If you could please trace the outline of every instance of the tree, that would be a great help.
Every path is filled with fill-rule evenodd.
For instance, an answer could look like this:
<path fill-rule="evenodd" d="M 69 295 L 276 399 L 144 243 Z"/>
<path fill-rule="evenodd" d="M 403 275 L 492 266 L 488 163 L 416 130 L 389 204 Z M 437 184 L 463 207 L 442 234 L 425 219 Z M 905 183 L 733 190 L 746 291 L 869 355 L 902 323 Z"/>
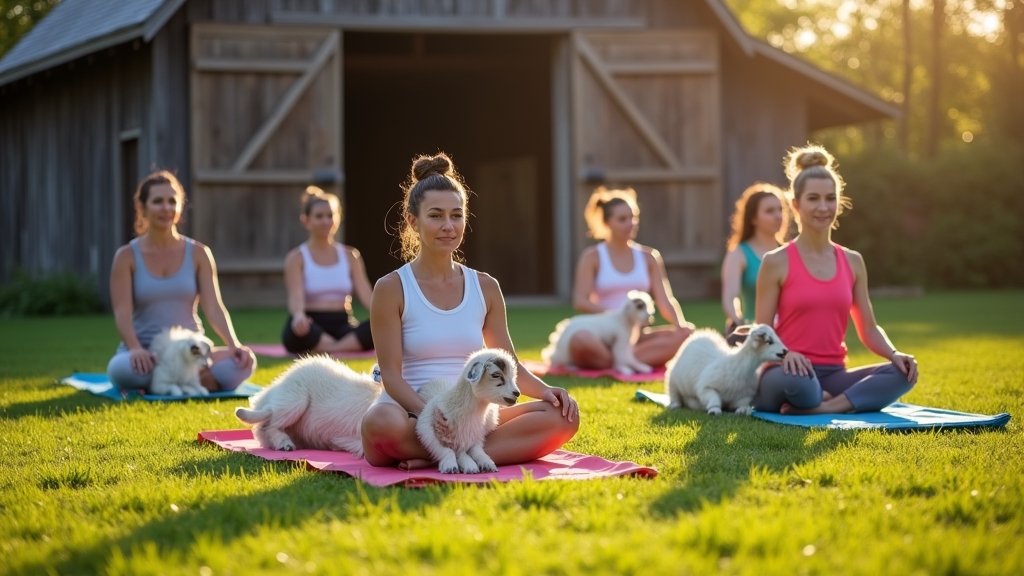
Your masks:
<path fill-rule="evenodd" d="M 19 39 L 53 8 L 61 0 L 0 0 L 0 56 L 4 55 L 11 48 L 16 44 Z"/>
<path fill-rule="evenodd" d="M 942 121 L 941 116 L 940 103 L 944 72 L 943 68 L 942 47 L 942 40 L 945 27 L 945 0 L 933 0 L 932 5 L 931 54 L 930 87 L 928 103 L 928 129 L 926 145 L 926 153 L 929 158 L 934 157 L 939 143 Z"/>

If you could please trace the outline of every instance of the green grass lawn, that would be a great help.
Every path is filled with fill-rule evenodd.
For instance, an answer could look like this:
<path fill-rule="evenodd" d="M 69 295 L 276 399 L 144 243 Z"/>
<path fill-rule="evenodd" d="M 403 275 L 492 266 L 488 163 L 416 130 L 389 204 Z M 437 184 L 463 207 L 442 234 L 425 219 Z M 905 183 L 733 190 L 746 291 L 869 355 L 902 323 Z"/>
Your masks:
<path fill-rule="evenodd" d="M 549 379 L 577 396 L 583 412 L 582 430 L 565 448 L 657 467 L 661 475 L 653 480 L 624 478 L 579 482 L 520 482 L 479 487 L 371 488 L 344 476 L 313 472 L 196 443 L 198 430 L 242 427 L 232 414 L 239 401 L 172 403 L 115 403 L 56 384 L 56 379 L 75 371 L 102 371 L 118 340 L 111 317 L 0 319 L 0 573 L 223 574 L 274 572 L 349 574 L 603 573 L 966 574 L 1023 574 L 1024 570 L 1024 316 L 1023 292 L 943 293 L 875 302 L 877 315 L 899 348 L 918 356 L 923 377 L 908 402 L 981 413 L 1010 412 L 1013 418 L 1005 430 L 897 434 L 872 431 L 809 431 L 736 416 L 713 417 L 690 411 L 667 412 L 654 404 L 632 402 L 635 385 L 603 380 Z M 537 358 L 551 328 L 567 309 L 512 309 L 508 320 L 521 356 Z M 245 342 L 277 341 L 283 311 L 234 311 L 237 331 Z M 716 303 L 685 304 L 687 317 L 699 325 L 721 325 Z M 266 385 L 287 363 L 262 358 L 254 381 Z M 851 364 L 872 362 L 851 333 Z M 370 361 L 352 363 L 365 370 Z"/>

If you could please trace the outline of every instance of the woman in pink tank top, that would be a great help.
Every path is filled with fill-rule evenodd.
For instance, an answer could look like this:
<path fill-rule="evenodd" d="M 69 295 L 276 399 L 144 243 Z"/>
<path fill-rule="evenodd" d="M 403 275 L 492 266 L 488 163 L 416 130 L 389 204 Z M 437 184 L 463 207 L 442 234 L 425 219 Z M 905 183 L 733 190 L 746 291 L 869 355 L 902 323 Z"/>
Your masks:
<path fill-rule="evenodd" d="M 645 328 L 633 350 L 638 361 L 659 368 L 673 357 L 687 337 L 693 332 L 694 326 L 686 320 L 667 279 L 664 263 L 658 251 L 635 242 L 639 223 L 639 209 L 634 190 L 607 190 L 601 186 L 592 195 L 584 212 L 590 235 L 601 242 L 584 250 L 577 265 L 573 295 L 573 307 L 581 313 L 594 314 L 621 307 L 627 300 L 626 294 L 633 289 L 650 294 L 660 314 L 669 325 Z M 612 368 L 613 360 L 610 347 L 589 331 L 581 330 L 570 339 L 571 362 L 580 368 L 603 369 Z"/>
<path fill-rule="evenodd" d="M 831 233 L 837 217 L 849 203 L 842 195 L 843 181 L 835 170 L 833 157 L 822 147 L 810 146 L 792 151 L 787 160 L 787 174 L 791 182 L 790 193 L 800 232 L 795 240 L 765 255 L 757 281 L 756 322 L 764 324 L 774 324 L 777 334 L 789 351 L 781 364 L 768 367 L 763 371 L 754 407 L 759 410 L 796 414 L 862 412 L 880 410 L 910 390 L 918 379 L 917 364 L 913 356 L 898 351 L 875 320 L 868 292 L 866 265 L 860 254 L 831 242 Z M 851 315 L 863 346 L 889 362 L 853 369 L 846 369 L 845 333 Z"/>
<path fill-rule="evenodd" d="M 363 418 L 361 430 L 366 460 L 373 466 L 396 466 L 408 469 L 431 466 L 430 456 L 420 443 L 415 430 L 416 419 L 426 404 L 408 381 L 409 371 L 428 364 L 425 360 L 460 356 L 466 359 L 482 342 L 488 347 L 502 349 L 516 357 L 507 327 L 505 303 L 498 282 L 492 277 L 461 265 L 456 257 L 463 240 L 468 212 L 467 195 L 461 180 L 446 154 L 414 158 L 409 184 L 405 187 L 400 238 L 408 276 L 417 297 L 408 300 L 422 303 L 413 310 L 407 308 L 401 273 L 395 271 L 379 279 L 372 293 L 371 320 L 380 374 L 387 398 L 371 407 Z M 499 426 L 487 436 L 484 449 L 498 466 L 528 462 L 556 450 L 575 435 L 579 425 L 579 408 L 565 389 L 549 386 L 519 363 L 517 383 L 523 394 L 537 400 L 499 409 Z M 426 343 L 422 329 L 413 333 L 412 327 L 423 328 L 423 322 L 446 314 L 461 314 L 475 325 L 452 327 L 447 339 L 443 329 L 438 329 L 433 343 Z M 444 362 L 448 379 L 455 380 L 461 371 L 461 363 Z M 433 355 L 404 365 L 405 356 Z M 473 296 L 478 306 L 462 305 Z M 477 283 L 466 276 L 475 273 Z"/>

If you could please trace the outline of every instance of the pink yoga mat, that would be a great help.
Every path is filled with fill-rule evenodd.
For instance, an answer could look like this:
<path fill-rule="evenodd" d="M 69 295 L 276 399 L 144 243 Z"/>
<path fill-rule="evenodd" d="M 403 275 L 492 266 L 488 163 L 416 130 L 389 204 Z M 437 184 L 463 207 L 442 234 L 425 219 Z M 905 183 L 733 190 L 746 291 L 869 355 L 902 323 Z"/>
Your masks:
<path fill-rule="evenodd" d="M 534 374 L 541 377 L 546 376 L 575 376 L 585 378 L 594 378 L 609 377 L 622 382 L 652 382 L 663 381 L 666 373 L 665 367 L 656 367 L 652 373 L 627 375 L 611 369 L 601 370 L 569 370 L 560 366 L 551 367 L 542 361 L 530 360 L 522 360 L 523 365 Z"/>
<path fill-rule="evenodd" d="M 295 358 L 299 356 L 290 353 L 280 344 L 249 344 L 248 347 L 256 354 L 269 357 L 278 358 Z M 358 359 L 375 358 L 375 350 L 366 350 L 368 351 L 348 352 L 337 352 L 330 355 L 337 359 Z M 320 353 L 310 353 L 313 354 L 322 354 Z"/>
<path fill-rule="evenodd" d="M 421 487 L 429 484 L 449 482 L 466 483 L 485 483 L 495 480 L 502 482 L 524 479 L 526 473 L 530 473 L 535 480 L 582 480 L 625 475 L 634 475 L 651 479 L 658 474 L 656 469 L 638 465 L 632 462 L 612 462 L 599 457 L 559 450 L 535 461 L 519 465 L 502 466 L 496 473 L 466 474 L 442 474 L 435 468 L 410 471 L 405 471 L 394 468 L 380 468 L 369 465 L 365 460 L 356 458 L 349 453 L 317 450 L 276 451 L 260 447 L 249 429 L 199 432 L 198 441 L 211 442 L 229 451 L 244 452 L 269 460 L 305 461 L 309 468 L 329 472 L 341 472 L 375 486 L 402 485 L 406 487 Z"/>

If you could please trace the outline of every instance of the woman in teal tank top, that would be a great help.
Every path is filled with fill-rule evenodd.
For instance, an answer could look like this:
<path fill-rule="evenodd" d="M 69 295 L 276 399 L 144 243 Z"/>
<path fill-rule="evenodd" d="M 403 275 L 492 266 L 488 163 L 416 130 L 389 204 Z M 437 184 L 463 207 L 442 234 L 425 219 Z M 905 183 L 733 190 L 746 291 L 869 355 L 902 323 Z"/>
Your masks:
<path fill-rule="evenodd" d="M 159 171 L 150 175 L 141 182 L 135 196 L 137 237 L 116 252 L 111 272 L 110 291 L 115 323 L 123 341 L 108 365 L 108 379 L 119 388 L 138 389 L 149 387 L 156 359 L 148 350 L 153 338 L 165 328 L 180 326 L 203 333 L 196 307 L 201 304 L 208 321 L 227 346 L 211 351 L 212 365 L 200 373 L 202 385 L 211 390 L 232 390 L 252 375 L 255 368 L 255 356 L 238 341 L 229 316 L 221 300 L 213 256 L 206 246 L 178 233 L 177 229 L 185 199 L 184 190 L 175 176 L 168 171 Z"/>
<path fill-rule="evenodd" d="M 728 242 L 728 250 L 722 266 L 722 304 L 726 319 L 726 334 L 733 332 L 737 326 L 750 323 L 754 316 L 757 277 L 764 254 L 778 247 L 782 242 L 788 223 L 787 214 L 783 208 L 783 193 L 778 187 L 764 183 L 756 183 L 745 190 L 736 203 L 732 219 L 732 234 Z"/>

